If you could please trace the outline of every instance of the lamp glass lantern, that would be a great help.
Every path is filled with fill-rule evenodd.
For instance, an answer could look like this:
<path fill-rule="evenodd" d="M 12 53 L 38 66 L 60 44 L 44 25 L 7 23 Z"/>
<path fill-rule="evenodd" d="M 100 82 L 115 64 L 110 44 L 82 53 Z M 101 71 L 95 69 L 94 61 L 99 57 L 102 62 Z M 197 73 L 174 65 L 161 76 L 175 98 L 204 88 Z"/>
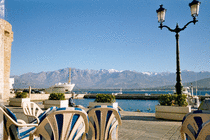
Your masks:
<path fill-rule="evenodd" d="M 191 16 L 195 18 L 198 16 L 199 12 L 199 7 L 201 3 L 202 2 L 196 1 L 198 0 L 193 0 L 189 5 L 191 9 Z"/>
<path fill-rule="evenodd" d="M 161 7 L 157 10 L 155 11 L 157 12 L 158 20 L 159 23 L 163 23 L 165 21 L 165 17 L 166 9 L 162 7 L 164 6 L 162 5 L 159 6 Z"/>

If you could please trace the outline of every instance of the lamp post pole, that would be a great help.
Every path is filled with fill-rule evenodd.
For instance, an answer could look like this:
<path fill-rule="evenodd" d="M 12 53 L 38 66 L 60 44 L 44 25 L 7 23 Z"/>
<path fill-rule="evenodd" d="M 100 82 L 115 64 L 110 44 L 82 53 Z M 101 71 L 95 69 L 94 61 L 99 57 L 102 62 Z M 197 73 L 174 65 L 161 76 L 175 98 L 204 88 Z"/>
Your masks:
<path fill-rule="evenodd" d="M 160 8 L 157 10 L 156 11 L 158 15 L 158 20 L 160 23 L 159 29 L 160 27 L 161 31 L 163 27 L 167 28 L 169 31 L 174 32 L 176 33 L 175 38 L 176 36 L 176 82 L 175 89 L 176 87 L 176 92 L 178 95 L 182 94 L 182 90 L 181 77 L 180 65 L 179 50 L 179 32 L 185 29 L 190 23 L 194 23 L 194 24 L 199 21 L 195 19 L 198 15 L 199 10 L 200 2 L 196 0 L 193 0 L 189 5 L 191 9 L 191 14 L 193 18 L 193 20 L 187 23 L 183 28 L 179 28 L 178 24 L 177 24 L 175 29 L 172 29 L 167 26 L 162 24 L 165 20 L 165 15 L 166 9 L 163 8 L 163 5 L 160 5 Z"/>
<path fill-rule="evenodd" d="M 176 93 L 178 94 L 182 94 L 181 91 L 182 91 L 181 76 L 180 66 L 179 51 L 179 33 L 176 33 L 175 37 L 176 35 L 176 64 L 177 68 L 176 66 L 177 73 L 176 74 L 176 80 L 177 82 L 175 86 L 176 88 Z"/>

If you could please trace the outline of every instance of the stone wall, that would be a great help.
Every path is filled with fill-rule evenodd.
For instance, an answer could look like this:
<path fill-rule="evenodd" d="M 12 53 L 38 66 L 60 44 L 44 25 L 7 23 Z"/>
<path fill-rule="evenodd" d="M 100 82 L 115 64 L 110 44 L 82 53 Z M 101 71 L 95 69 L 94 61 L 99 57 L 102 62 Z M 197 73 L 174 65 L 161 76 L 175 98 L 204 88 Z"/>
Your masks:
<path fill-rule="evenodd" d="M 2 19 L 0 19 L 0 39 L 1 37 L 0 46 L 0 66 L 0 98 L 4 100 L 5 101 L 9 99 L 10 93 L 10 79 L 9 81 L 10 76 L 10 72 L 11 54 L 11 47 L 13 40 L 13 36 L 12 27 L 10 23 Z"/>
<path fill-rule="evenodd" d="M 2 29 L 1 25 L 0 28 L 1 26 L 0 31 L 0 98 L 1 100 L 4 92 L 4 44 L 3 41 L 4 43 L 3 34 L 3 30 L 5 29 Z"/>
<path fill-rule="evenodd" d="M 51 94 L 31 94 L 30 97 L 31 101 L 42 100 L 48 100 L 49 99 L 49 95 Z M 74 99 L 83 99 L 85 94 L 77 94 Z M 65 94 L 65 98 L 68 99 L 73 96 L 71 95 L 73 94 Z"/>

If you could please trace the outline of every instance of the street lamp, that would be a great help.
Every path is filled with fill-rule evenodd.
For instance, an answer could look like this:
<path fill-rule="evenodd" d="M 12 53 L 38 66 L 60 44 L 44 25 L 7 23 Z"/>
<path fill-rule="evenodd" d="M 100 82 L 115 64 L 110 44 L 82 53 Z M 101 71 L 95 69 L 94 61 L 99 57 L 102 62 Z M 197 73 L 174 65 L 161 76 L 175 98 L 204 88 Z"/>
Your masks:
<path fill-rule="evenodd" d="M 193 18 L 193 20 L 187 23 L 183 28 L 179 28 L 178 23 L 177 24 L 175 29 L 172 29 L 165 25 L 163 25 L 164 20 L 165 22 L 165 17 L 166 9 L 162 7 L 164 6 L 162 5 L 159 6 L 161 7 L 157 10 L 156 10 L 158 18 L 158 21 L 160 24 L 159 28 L 162 30 L 163 27 L 166 27 L 169 31 L 174 32 L 176 33 L 175 38 L 176 36 L 176 72 L 177 70 L 176 75 L 176 80 L 177 82 L 175 86 L 176 90 L 177 95 L 178 94 L 182 94 L 182 90 L 181 77 L 180 67 L 179 54 L 179 32 L 185 29 L 190 23 L 194 23 L 194 24 L 199 21 L 195 19 L 198 15 L 199 11 L 199 7 L 201 3 L 202 2 L 196 1 L 198 0 L 193 0 L 189 5 L 191 9 L 191 15 Z"/>

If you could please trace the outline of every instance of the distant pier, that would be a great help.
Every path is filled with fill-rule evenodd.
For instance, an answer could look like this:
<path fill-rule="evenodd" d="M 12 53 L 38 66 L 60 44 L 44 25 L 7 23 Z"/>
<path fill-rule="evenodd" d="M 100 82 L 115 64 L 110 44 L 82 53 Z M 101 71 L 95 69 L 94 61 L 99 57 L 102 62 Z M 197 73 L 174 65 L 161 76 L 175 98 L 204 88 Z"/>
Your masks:
<path fill-rule="evenodd" d="M 161 95 L 157 94 L 153 95 L 137 94 L 118 94 L 120 95 L 115 95 L 115 98 L 118 99 L 132 99 L 147 100 L 158 100 L 158 97 Z M 96 95 L 98 94 L 87 94 L 83 97 L 86 98 L 96 98 Z"/>
<path fill-rule="evenodd" d="M 152 94 L 148 95 L 142 94 L 118 94 L 120 95 L 115 95 L 115 98 L 118 99 L 131 99 L 136 100 L 134 99 L 139 100 L 158 100 L 158 99 L 161 94 Z M 98 94 L 88 94 L 84 95 L 84 98 L 96 98 L 96 95 Z M 200 95 L 199 97 L 201 101 L 205 99 L 206 98 L 210 98 L 210 95 L 204 96 L 205 95 Z"/>

